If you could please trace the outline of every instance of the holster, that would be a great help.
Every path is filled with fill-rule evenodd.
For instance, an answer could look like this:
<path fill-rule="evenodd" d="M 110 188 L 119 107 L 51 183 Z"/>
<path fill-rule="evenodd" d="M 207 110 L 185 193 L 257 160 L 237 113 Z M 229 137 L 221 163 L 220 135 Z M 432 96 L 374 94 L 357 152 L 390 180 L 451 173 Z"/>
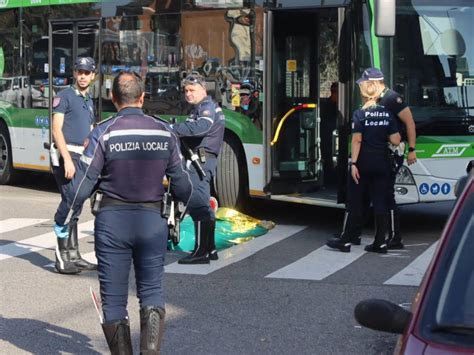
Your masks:
<path fill-rule="evenodd" d="M 103 192 L 101 190 L 97 190 L 92 193 L 90 200 L 91 212 L 94 216 L 98 213 L 100 209 L 103 196 Z"/>

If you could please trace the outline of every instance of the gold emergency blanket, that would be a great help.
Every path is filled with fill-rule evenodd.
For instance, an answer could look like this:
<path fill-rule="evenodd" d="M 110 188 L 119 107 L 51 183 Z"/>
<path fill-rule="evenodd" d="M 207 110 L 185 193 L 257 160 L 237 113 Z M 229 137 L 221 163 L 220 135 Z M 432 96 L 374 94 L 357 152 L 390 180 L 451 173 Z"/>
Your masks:
<path fill-rule="evenodd" d="M 276 225 L 270 221 L 259 220 L 229 208 L 222 207 L 217 209 L 216 214 L 216 224 L 215 239 L 217 250 L 225 249 L 234 245 L 243 243 L 265 234 Z M 176 247 L 169 243 L 171 249 L 175 250 L 190 251 L 194 248 L 194 225 L 190 216 L 186 216 L 181 223 L 181 241 Z"/>

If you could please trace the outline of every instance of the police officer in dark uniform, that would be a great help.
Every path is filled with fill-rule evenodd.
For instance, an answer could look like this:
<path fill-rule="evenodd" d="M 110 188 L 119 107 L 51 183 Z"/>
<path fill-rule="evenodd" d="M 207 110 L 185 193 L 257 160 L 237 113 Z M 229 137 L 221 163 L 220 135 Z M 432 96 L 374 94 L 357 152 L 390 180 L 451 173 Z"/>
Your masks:
<path fill-rule="evenodd" d="M 393 115 L 403 141 L 407 141 L 408 145 L 407 162 L 408 166 L 416 163 L 416 153 L 415 149 L 416 139 L 416 129 L 411 110 L 403 99 L 399 94 L 385 86 L 383 73 L 378 68 L 368 68 L 363 72 L 361 77 L 358 82 L 369 80 L 374 83 L 379 87 L 381 93 L 378 99 L 378 104 L 389 110 Z M 404 247 L 400 230 L 400 220 L 399 213 L 395 199 L 395 193 L 394 188 L 396 176 L 403 163 L 404 148 L 404 144 L 398 147 L 398 154 L 391 154 L 394 161 L 390 176 L 391 181 L 388 191 L 390 204 L 389 219 L 389 230 L 387 244 L 388 249 L 403 249 Z M 343 231 L 340 236 L 341 238 L 348 232 L 351 236 L 351 242 L 360 246 L 362 227 L 364 218 L 357 220 L 357 225 L 352 224 L 354 231 L 347 231 L 348 222 L 349 218 L 353 220 L 347 210 L 344 218 Z M 367 199 L 364 204 L 364 210 L 368 211 L 370 202 Z"/>
<path fill-rule="evenodd" d="M 365 251 L 383 253 L 387 253 L 386 236 L 388 224 L 389 197 L 387 193 L 390 183 L 390 172 L 391 168 L 387 144 L 389 142 L 398 146 L 400 142 L 400 135 L 392 113 L 384 107 L 376 104 L 381 91 L 380 86 L 372 81 L 363 79 L 358 81 L 362 97 L 365 102 L 362 109 L 356 110 L 353 116 L 352 142 L 351 149 L 351 179 L 349 185 L 347 209 L 349 218 L 346 222 L 345 232 L 341 237 L 333 238 L 327 242 L 327 246 L 349 253 L 352 240 L 357 237 L 355 233 L 362 217 L 362 211 L 367 194 L 369 196 L 374 208 L 376 227 L 375 239 L 373 243 L 365 247 Z"/>
<path fill-rule="evenodd" d="M 51 148 L 51 153 L 53 165 L 53 173 L 61 194 L 61 201 L 54 217 L 55 222 L 54 231 L 57 237 L 56 259 L 55 268 L 59 273 L 68 274 L 75 274 L 85 270 L 96 270 L 98 266 L 82 259 L 79 251 L 77 226 L 78 218 L 81 212 L 81 206 L 79 206 L 69 224 L 65 224 L 68 211 L 65 196 L 65 190 L 70 180 L 74 177 L 78 162 L 83 150 L 83 145 L 95 121 L 93 102 L 89 94 L 89 87 L 95 76 L 95 63 L 93 58 L 87 57 L 81 57 L 75 62 L 74 71 L 75 83 L 68 88 L 61 91 L 53 98 L 52 111 L 53 115 L 52 132 L 54 142 Z"/>
<path fill-rule="evenodd" d="M 210 185 L 216 172 L 217 158 L 223 141 L 225 126 L 225 118 L 221 108 L 207 93 L 204 78 L 197 74 L 192 74 L 183 79 L 182 84 L 184 88 L 186 101 L 190 103 L 193 107 L 186 121 L 172 125 L 172 129 L 181 139 L 184 149 L 190 148 L 200 161 L 204 174 L 199 171 L 194 164 L 190 165 L 189 170 L 193 186 L 193 194 L 187 209 L 194 222 L 195 236 L 195 245 L 191 254 L 179 260 L 179 264 L 207 264 L 211 260 L 218 260 L 215 244 L 215 214 L 210 205 Z"/>
<path fill-rule="evenodd" d="M 393 114 L 403 141 L 408 142 L 407 155 L 407 162 L 409 166 L 416 162 L 416 151 L 415 147 L 416 141 L 416 128 L 411 111 L 401 95 L 385 86 L 383 79 L 383 73 L 379 70 L 375 68 L 370 68 L 366 70 L 368 76 L 372 77 L 377 76 L 379 84 L 382 90 L 378 103 L 386 108 Z M 391 181 L 389 190 L 390 206 L 389 218 L 390 218 L 388 239 L 387 244 L 388 249 L 403 249 L 404 247 L 400 230 L 400 217 L 395 198 L 395 192 L 394 187 L 397 173 L 403 164 L 403 150 L 398 154 L 394 154 L 395 164 L 390 177 Z"/>
<path fill-rule="evenodd" d="M 171 191 L 176 198 L 186 204 L 192 194 L 192 186 L 189 175 L 184 169 L 179 148 L 179 140 L 170 129 L 168 124 L 143 114 L 144 84 L 140 76 L 133 72 L 120 72 L 114 80 L 112 90 L 112 100 L 119 113 L 99 124 L 90 134 L 88 144 L 80 160 L 77 173 L 69 187 L 68 204 L 73 211 L 83 204 L 99 181 L 98 189 L 103 195 L 95 222 L 95 250 L 98 261 L 98 270 L 104 320 L 102 327 L 112 354 L 133 354 L 127 310 L 129 268 L 133 260 L 138 296 L 140 304 L 140 322 L 141 326 L 140 349 L 141 354 L 159 354 L 164 324 L 165 306 L 162 294 L 162 282 L 168 234 L 167 220 L 161 214 L 161 201 L 165 191 L 162 182 L 165 175 L 171 178 Z"/>

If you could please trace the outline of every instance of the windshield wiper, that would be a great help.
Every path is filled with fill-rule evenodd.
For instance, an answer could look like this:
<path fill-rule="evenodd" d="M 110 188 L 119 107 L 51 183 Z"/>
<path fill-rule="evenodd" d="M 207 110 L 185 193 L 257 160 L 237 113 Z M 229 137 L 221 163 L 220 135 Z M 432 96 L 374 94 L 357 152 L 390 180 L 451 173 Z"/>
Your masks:
<path fill-rule="evenodd" d="M 434 332 L 442 332 L 459 333 L 463 333 L 474 334 L 474 325 L 462 324 L 436 324 L 431 327 L 430 330 Z"/>

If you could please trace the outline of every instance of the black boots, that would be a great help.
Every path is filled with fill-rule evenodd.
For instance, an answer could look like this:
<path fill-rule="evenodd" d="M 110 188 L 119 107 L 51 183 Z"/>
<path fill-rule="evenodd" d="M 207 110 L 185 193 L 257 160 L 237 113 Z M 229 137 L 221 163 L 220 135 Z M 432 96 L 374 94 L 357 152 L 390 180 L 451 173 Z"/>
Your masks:
<path fill-rule="evenodd" d="M 390 217 L 389 232 L 387 243 L 387 249 L 403 249 L 404 245 L 402 241 L 400 230 L 400 218 L 399 213 L 397 209 L 391 209 L 389 217 Z"/>
<path fill-rule="evenodd" d="M 102 324 L 102 328 L 110 350 L 112 355 L 133 355 L 132 345 L 130 332 L 130 328 L 128 320 L 122 320 L 112 323 L 108 323 Z"/>
<path fill-rule="evenodd" d="M 326 245 L 331 248 L 340 250 L 342 252 L 350 252 L 352 244 L 357 245 L 361 245 L 360 230 L 359 224 L 360 224 L 361 217 L 352 213 L 346 212 L 344 218 L 343 231 L 340 236 L 331 239 L 327 241 Z"/>
<path fill-rule="evenodd" d="M 155 355 L 160 354 L 160 347 L 164 332 L 164 325 L 165 311 L 159 307 L 153 306 L 146 306 L 140 309 L 140 327 L 141 331 L 140 336 L 140 355 Z"/>
<path fill-rule="evenodd" d="M 57 244 L 55 253 L 56 257 L 55 267 L 58 272 L 62 274 L 77 274 L 82 271 L 75 265 L 75 263 L 70 260 L 70 255 L 68 247 L 70 237 L 67 238 L 57 238 Z"/>
<path fill-rule="evenodd" d="M 383 254 L 387 253 L 386 235 L 388 228 L 388 214 L 375 214 L 375 221 L 376 231 L 375 238 L 373 243 L 365 247 L 365 251 L 370 252 L 382 253 Z"/>
<path fill-rule="evenodd" d="M 211 225 L 210 228 L 210 233 L 208 241 L 208 245 L 209 259 L 212 260 L 218 260 L 218 256 L 216 247 L 215 242 L 215 220 L 210 220 L 212 221 L 209 221 Z"/>
<path fill-rule="evenodd" d="M 189 255 L 177 261 L 180 264 L 208 264 L 212 260 L 217 260 L 218 258 L 217 251 L 215 247 L 215 220 L 210 220 L 206 221 L 194 221 L 195 233 L 195 244 L 193 252 Z"/>
<path fill-rule="evenodd" d="M 89 262 L 83 259 L 82 258 L 79 251 L 78 238 L 77 221 L 72 221 L 69 225 L 69 231 L 68 246 L 70 261 L 81 271 L 86 271 L 97 270 L 97 265 Z"/>

